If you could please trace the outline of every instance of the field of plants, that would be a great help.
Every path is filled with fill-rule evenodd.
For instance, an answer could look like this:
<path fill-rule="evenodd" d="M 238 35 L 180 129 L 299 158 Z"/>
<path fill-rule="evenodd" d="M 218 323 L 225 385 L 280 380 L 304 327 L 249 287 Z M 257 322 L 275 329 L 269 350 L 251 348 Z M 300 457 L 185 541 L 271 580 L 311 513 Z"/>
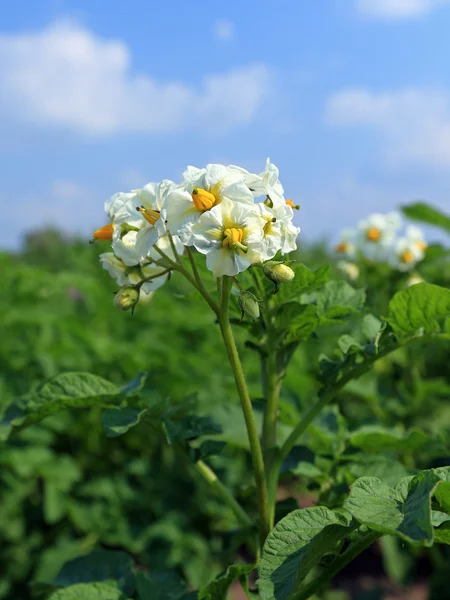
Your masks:
<path fill-rule="evenodd" d="M 95 232 L 96 243 L 68 238 L 50 229 L 28 234 L 19 253 L 0 253 L 2 280 L 0 340 L 0 598 L 11 600 L 224 600 L 228 597 L 268 600 L 370 600 L 400 598 L 443 600 L 450 598 L 448 576 L 450 533 L 450 245 L 431 242 L 434 231 L 442 241 L 450 232 L 450 218 L 422 202 L 402 208 L 403 238 L 398 233 L 400 215 L 375 215 L 344 235 L 336 248 L 299 242 L 297 248 L 254 267 L 249 242 L 236 223 L 225 223 L 219 250 L 237 252 L 249 263 L 235 274 L 223 273 L 204 248 L 205 230 L 198 234 L 198 246 L 186 241 L 187 253 L 177 252 L 176 244 L 135 271 L 116 256 L 135 226 L 122 227 L 112 255 L 105 227 Z M 159 210 L 140 207 L 141 212 L 150 235 L 160 221 Z M 195 187 L 191 198 L 207 215 L 212 194 Z M 389 245 L 379 252 L 379 236 L 392 235 Z M 419 227 L 432 225 L 425 240 Z"/>

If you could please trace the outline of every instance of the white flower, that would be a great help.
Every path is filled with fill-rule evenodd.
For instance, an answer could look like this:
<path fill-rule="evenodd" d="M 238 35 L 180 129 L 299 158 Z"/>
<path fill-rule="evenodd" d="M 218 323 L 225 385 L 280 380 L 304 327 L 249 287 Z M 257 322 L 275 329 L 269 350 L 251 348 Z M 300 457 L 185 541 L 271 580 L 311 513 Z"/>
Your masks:
<path fill-rule="evenodd" d="M 281 205 L 274 205 L 272 209 L 264 203 L 257 203 L 256 207 L 265 222 L 263 230 L 264 260 L 268 260 L 274 257 L 279 250 L 284 255 L 297 249 L 296 239 L 301 229 L 292 225 L 293 212 L 291 207 L 285 204 Z"/>
<path fill-rule="evenodd" d="M 416 264 L 424 259 L 424 249 L 423 245 L 417 243 L 419 241 L 424 244 L 422 237 L 418 240 L 414 231 L 412 237 L 407 235 L 399 239 L 395 245 L 393 253 L 390 258 L 390 262 L 393 267 L 401 271 L 408 271 L 413 269 Z"/>
<path fill-rule="evenodd" d="M 286 204 L 278 205 L 279 206 L 274 205 L 274 210 L 275 216 L 281 227 L 282 242 L 281 253 L 286 254 L 295 251 L 297 248 L 297 238 L 301 230 L 299 227 L 294 226 L 292 220 L 293 220 L 294 212 L 290 205 Z"/>
<path fill-rule="evenodd" d="M 245 183 L 251 190 L 255 197 L 264 196 L 268 196 L 274 205 L 285 205 L 284 190 L 279 180 L 279 170 L 275 165 L 270 162 L 270 158 L 267 158 L 264 171 L 258 175 L 251 173 L 240 167 L 232 165 L 229 168 L 243 175 Z"/>
<path fill-rule="evenodd" d="M 335 252 L 346 256 L 351 257 L 355 256 L 356 250 L 356 245 L 358 233 L 357 231 L 350 229 L 346 229 L 341 232 L 340 236 L 339 241 L 335 248 Z"/>
<path fill-rule="evenodd" d="M 255 206 L 224 199 L 222 202 L 203 214 L 192 227 L 192 243 L 198 251 L 206 255 L 206 266 L 213 272 L 214 278 L 224 275 L 233 276 L 247 269 L 251 264 L 260 262 L 264 260 L 263 229 L 266 222 L 260 215 Z"/>
<path fill-rule="evenodd" d="M 191 231 L 192 227 L 202 215 L 225 200 L 246 204 L 253 204 L 253 195 L 244 182 L 244 175 L 222 165 L 210 164 L 204 170 L 193 167 L 188 167 L 184 174 L 184 182 L 182 188 L 174 189 L 167 195 L 165 204 L 167 227 L 171 233 L 179 235 L 184 244 L 191 245 Z"/>
<path fill-rule="evenodd" d="M 413 244 L 424 254 L 427 248 L 427 244 L 424 239 L 424 235 L 422 229 L 414 225 L 409 225 L 406 229 L 405 235 L 408 239 Z"/>
<path fill-rule="evenodd" d="M 112 252 L 100 254 L 100 261 L 102 265 L 116 282 L 120 286 L 128 284 L 137 284 L 145 278 L 159 273 L 165 270 L 164 267 L 153 265 L 137 265 L 130 268 Z M 162 286 L 167 280 L 169 275 L 165 274 L 150 281 L 145 283 L 141 287 L 141 294 L 147 295 Z"/>
<path fill-rule="evenodd" d="M 165 220 L 162 211 L 166 195 L 169 191 L 175 187 L 174 183 L 168 180 L 164 180 L 160 183 L 150 183 L 140 189 L 134 190 L 129 193 L 120 193 L 113 195 L 105 205 L 105 209 L 114 226 L 113 247 L 116 252 L 115 245 L 121 246 L 117 241 L 123 239 L 124 233 L 134 229 L 139 235 L 130 237 L 124 241 L 125 245 L 135 247 L 136 256 L 145 257 L 154 243 L 165 233 Z M 122 259 L 121 251 L 120 249 L 119 254 Z"/>
<path fill-rule="evenodd" d="M 154 244 L 166 233 L 164 204 L 167 194 L 175 187 L 174 183 L 168 180 L 157 183 L 149 183 L 143 188 L 127 194 L 122 193 L 111 198 L 107 214 L 113 219 L 113 229 L 112 246 L 115 253 L 128 265 L 135 265 L 145 258 Z"/>
<path fill-rule="evenodd" d="M 337 267 L 341 270 L 348 276 L 350 280 L 354 281 L 359 278 L 360 272 L 359 266 L 355 263 L 343 260 L 337 261 Z"/>
<path fill-rule="evenodd" d="M 388 259 L 390 254 L 390 249 L 395 240 L 396 234 L 401 225 L 401 218 L 398 213 L 392 212 L 387 214 L 374 213 L 365 220 L 359 222 L 357 235 L 355 239 L 358 250 L 362 252 L 366 258 L 370 260 L 383 261 Z"/>

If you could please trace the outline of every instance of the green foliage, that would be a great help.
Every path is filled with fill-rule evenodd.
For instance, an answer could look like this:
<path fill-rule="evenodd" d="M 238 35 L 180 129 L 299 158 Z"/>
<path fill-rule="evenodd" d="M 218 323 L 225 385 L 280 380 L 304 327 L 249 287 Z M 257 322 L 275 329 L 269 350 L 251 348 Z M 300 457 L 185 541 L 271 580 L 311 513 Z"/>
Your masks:
<path fill-rule="evenodd" d="M 389 311 L 387 319 L 392 328 L 398 337 L 404 337 L 418 333 L 432 333 L 440 330 L 438 320 L 450 316 L 450 290 L 444 289 L 438 286 L 426 283 L 420 283 L 397 293 L 389 304 Z"/>
<path fill-rule="evenodd" d="M 258 570 L 259 574 L 258 587 L 262 600 L 286 600 L 296 585 L 300 584 L 312 569 L 324 556 L 338 552 L 343 541 L 351 531 L 349 516 L 344 512 L 331 511 L 324 507 L 316 507 L 293 511 L 278 523 L 267 538 Z"/>
<path fill-rule="evenodd" d="M 450 218 L 439 210 L 429 204 L 422 202 L 418 202 L 402 207 L 402 210 L 405 215 L 411 219 L 439 227 L 450 233 Z"/>
<path fill-rule="evenodd" d="M 362 274 L 357 283 L 344 281 L 323 249 L 301 248 L 301 263 L 292 264 L 296 279 L 277 290 L 256 268 L 239 276 L 240 283 L 261 301 L 259 320 L 242 319 L 237 300 L 233 301 L 236 335 L 254 407 L 258 432 L 263 430 L 264 395 L 269 381 L 260 382 L 259 366 L 274 356 L 276 383 L 282 383 L 277 440 L 269 458 L 276 459 L 285 441 L 322 398 L 328 404 L 311 421 L 280 466 L 283 501 L 277 504 L 276 524 L 265 543 L 259 564 L 255 564 L 256 497 L 245 424 L 215 320 L 177 275 L 145 305 L 139 303 L 133 317 L 113 309 L 112 293 L 116 288 L 99 268 L 96 248 L 48 234 L 30 238 L 23 255 L 0 255 L 3 284 L 11 292 L 0 299 L 2 313 L 0 359 L 0 433 L 5 442 L 0 448 L 0 598 L 160 600 L 225 599 L 237 581 L 251 596 L 252 572 L 258 568 L 258 590 L 263 599 L 301 598 L 313 575 L 325 580 L 350 552 L 380 536 L 391 535 L 396 546 L 381 545 L 384 556 L 400 556 L 396 579 L 409 578 L 417 565 L 419 547 L 424 554 L 434 541 L 433 561 L 449 561 L 450 534 L 450 443 L 448 344 L 450 329 L 450 276 L 445 249 L 432 246 L 418 272 L 429 282 L 405 288 L 406 278 L 373 265 L 360 265 Z M 244 526 L 233 511 L 194 468 L 203 460 L 250 517 L 250 525 Z M 421 209 L 415 216 L 446 228 L 445 216 Z M 215 284 L 197 260 L 208 290 L 215 294 Z M 305 499 L 318 506 L 303 509 Z"/>

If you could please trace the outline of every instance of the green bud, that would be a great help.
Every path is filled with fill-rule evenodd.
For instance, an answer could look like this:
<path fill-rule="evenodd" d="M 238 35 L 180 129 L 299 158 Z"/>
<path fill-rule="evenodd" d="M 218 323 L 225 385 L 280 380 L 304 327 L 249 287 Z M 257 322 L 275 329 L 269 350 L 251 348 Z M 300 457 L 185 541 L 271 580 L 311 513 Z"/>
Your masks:
<path fill-rule="evenodd" d="M 123 311 L 127 311 L 131 309 L 133 314 L 134 309 L 137 304 L 139 300 L 140 292 L 139 287 L 134 285 L 128 284 L 123 286 L 115 293 L 114 300 L 114 305 L 119 309 Z"/>
<path fill-rule="evenodd" d="M 247 291 L 242 291 L 238 299 L 238 301 L 242 314 L 242 319 L 246 314 L 250 319 L 254 320 L 258 319 L 260 315 L 259 301 L 251 292 Z"/>
<path fill-rule="evenodd" d="M 263 272 L 269 279 L 275 283 L 286 283 L 292 281 L 295 276 L 295 273 L 292 268 L 291 268 L 283 262 L 279 261 L 269 261 L 263 265 Z"/>

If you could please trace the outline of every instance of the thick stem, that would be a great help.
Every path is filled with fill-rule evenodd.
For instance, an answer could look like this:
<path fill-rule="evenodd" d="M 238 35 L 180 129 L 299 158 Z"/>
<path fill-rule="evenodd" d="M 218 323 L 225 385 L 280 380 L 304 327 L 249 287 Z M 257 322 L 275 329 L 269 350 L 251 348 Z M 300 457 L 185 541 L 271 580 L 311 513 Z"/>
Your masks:
<path fill-rule="evenodd" d="M 222 336 L 233 372 L 237 390 L 241 401 L 251 452 L 253 467 L 257 490 L 260 524 L 260 542 L 262 546 L 270 530 L 270 517 L 264 463 L 261 445 L 259 439 L 251 401 L 248 391 L 242 367 L 228 315 L 230 290 L 232 281 L 229 277 L 224 277 L 222 285 L 223 286 L 219 320 Z"/>
<path fill-rule="evenodd" d="M 379 538 L 382 534 L 372 531 L 359 541 L 352 544 L 349 547 L 342 555 L 330 564 L 328 568 L 324 569 L 317 578 L 290 596 L 290 600 L 306 600 L 316 593 L 322 587 L 324 583 L 330 580 L 355 558 Z"/>
<path fill-rule="evenodd" d="M 210 485 L 215 492 L 217 496 L 221 498 L 232 510 L 240 523 L 246 527 L 250 527 L 253 525 L 252 521 L 245 511 L 236 500 L 225 485 L 220 481 L 212 469 L 205 463 L 201 459 L 194 464 L 197 470 Z"/>
<path fill-rule="evenodd" d="M 269 328 L 268 337 L 268 354 L 262 365 L 267 370 L 263 375 L 263 380 L 265 383 L 265 405 L 263 421 L 263 428 L 262 441 L 266 473 L 269 483 L 272 466 L 275 459 L 277 442 L 277 428 L 278 410 L 280 387 L 280 382 L 277 371 L 276 358 L 276 351 L 274 346 L 271 342 L 271 333 Z M 276 488 L 271 494 L 269 489 L 270 525 L 272 529 L 274 522 L 276 494 Z"/>

